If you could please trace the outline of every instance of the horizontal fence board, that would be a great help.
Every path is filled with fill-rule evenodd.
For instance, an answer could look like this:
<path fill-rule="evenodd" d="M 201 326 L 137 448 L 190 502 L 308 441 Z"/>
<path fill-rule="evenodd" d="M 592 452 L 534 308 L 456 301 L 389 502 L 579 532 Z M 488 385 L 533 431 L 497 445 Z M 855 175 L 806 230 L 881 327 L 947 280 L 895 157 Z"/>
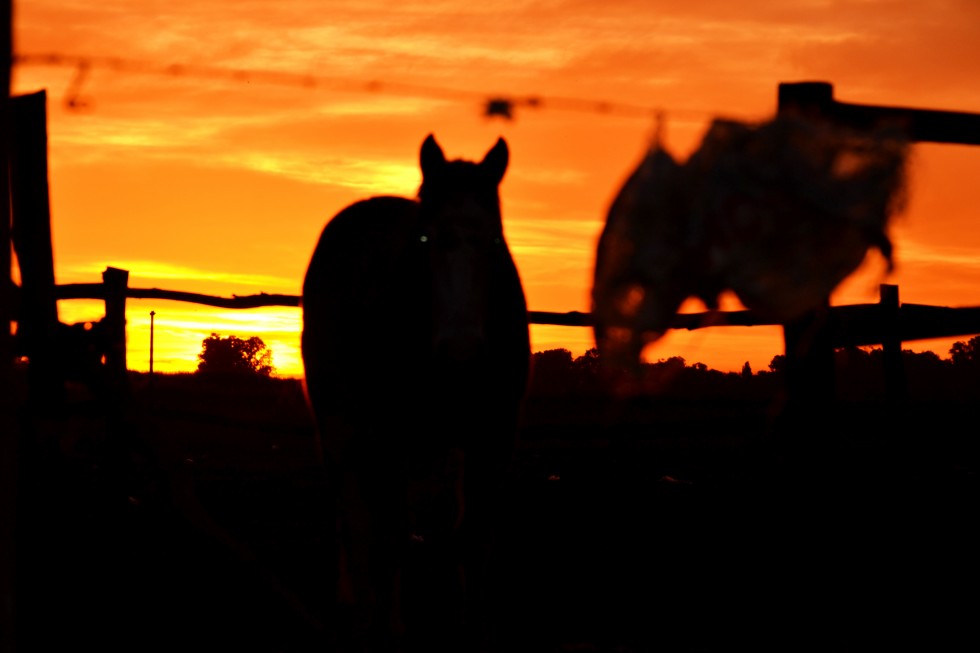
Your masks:
<path fill-rule="evenodd" d="M 830 307 L 828 321 L 833 347 L 881 345 L 885 334 L 892 328 L 901 341 L 909 341 L 980 334 L 980 307 L 957 308 L 915 304 L 902 304 L 897 311 L 897 328 L 885 321 L 882 304 L 859 304 Z M 127 298 L 179 301 L 232 309 L 250 309 L 274 306 L 300 307 L 299 295 L 261 293 L 252 295 L 224 297 L 154 288 L 126 288 Z M 738 326 L 782 326 L 777 322 L 761 319 L 749 310 L 676 314 L 671 328 L 690 330 L 711 327 Z M 567 312 L 529 311 L 529 324 L 589 328 L 593 326 L 591 313 L 575 311 Z M 103 284 L 99 283 L 58 284 L 54 289 L 57 300 L 84 299 L 105 300 Z"/>

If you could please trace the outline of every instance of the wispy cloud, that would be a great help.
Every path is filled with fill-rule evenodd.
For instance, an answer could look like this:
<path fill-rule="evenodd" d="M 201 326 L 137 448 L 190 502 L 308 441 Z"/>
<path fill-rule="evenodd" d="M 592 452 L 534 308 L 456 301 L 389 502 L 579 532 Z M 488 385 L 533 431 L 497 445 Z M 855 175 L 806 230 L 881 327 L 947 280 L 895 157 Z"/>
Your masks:
<path fill-rule="evenodd" d="M 296 280 L 277 276 L 221 271 L 152 260 L 116 260 L 111 262 L 111 266 L 130 271 L 130 285 L 135 286 L 145 283 L 153 283 L 159 281 L 174 281 L 215 282 L 260 288 L 264 289 L 296 286 Z M 107 265 L 103 263 L 70 263 L 60 267 L 59 271 L 70 277 L 85 277 L 98 278 Z"/>
<path fill-rule="evenodd" d="M 980 253 L 975 248 L 952 245 L 936 245 L 924 244 L 912 241 L 904 241 L 896 255 L 901 265 L 935 265 L 944 266 L 950 269 L 980 271 Z"/>
<path fill-rule="evenodd" d="M 357 159 L 321 159 L 295 154 L 284 153 L 274 154 L 251 153 L 251 154 L 229 156 L 223 160 L 228 166 L 236 166 L 306 182 L 331 185 L 355 189 L 368 193 L 395 193 L 413 195 L 421 179 L 418 166 L 414 161 L 410 164 L 397 163 L 389 161 Z"/>

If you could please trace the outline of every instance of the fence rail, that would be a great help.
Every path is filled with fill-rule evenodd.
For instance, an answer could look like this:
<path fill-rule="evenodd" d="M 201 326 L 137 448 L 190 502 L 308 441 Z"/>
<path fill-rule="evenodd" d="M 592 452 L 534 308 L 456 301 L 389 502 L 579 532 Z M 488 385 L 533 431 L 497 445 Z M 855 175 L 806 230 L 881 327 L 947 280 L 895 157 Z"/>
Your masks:
<path fill-rule="evenodd" d="M 897 286 L 882 284 L 882 300 L 878 303 L 845 305 L 829 307 L 826 326 L 830 333 L 830 341 L 833 347 L 882 345 L 886 334 L 891 334 L 901 342 L 948 337 L 968 336 L 980 333 L 980 307 L 951 307 L 917 304 L 903 304 L 892 310 L 890 306 L 897 303 Z M 166 289 L 125 287 L 125 297 L 131 299 L 155 299 L 185 302 L 230 309 L 251 309 L 276 306 L 300 307 L 299 295 L 263 293 L 225 297 Z M 750 310 L 724 311 L 676 314 L 670 328 L 682 330 L 727 326 L 782 326 L 779 322 L 760 319 Z M 528 320 L 530 324 L 578 327 L 592 327 L 591 313 L 577 311 L 565 312 L 529 311 Z M 110 293 L 104 283 L 77 283 L 55 285 L 56 300 L 90 299 L 104 301 Z"/>

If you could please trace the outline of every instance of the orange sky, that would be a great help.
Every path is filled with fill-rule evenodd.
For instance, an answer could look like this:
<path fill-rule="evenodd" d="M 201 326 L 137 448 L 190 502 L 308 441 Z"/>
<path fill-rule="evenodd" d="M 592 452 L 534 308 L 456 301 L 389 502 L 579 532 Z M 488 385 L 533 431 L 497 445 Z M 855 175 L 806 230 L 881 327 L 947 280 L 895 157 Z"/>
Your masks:
<path fill-rule="evenodd" d="M 588 311 L 594 250 L 608 203 L 647 145 L 657 110 L 663 110 L 666 147 L 681 160 L 695 148 L 712 117 L 763 120 L 775 111 L 778 82 L 828 80 L 841 101 L 980 112 L 976 65 L 980 58 L 980 4 L 972 0 L 917 2 L 895 0 L 764 2 L 600 0 L 461 2 L 453 0 L 221 2 L 27 0 L 14 3 L 14 50 L 27 58 L 13 70 L 15 94 L 47 89 L 52 220 L 57 283 L 97 282 L 106 265 L 130 270 L 130 285 L 228 295 L 264 292 L 299 294 L 308 258 L 324 223 L 348 203 L 371 194 L 413 194 L 420 180 L 416 157 L 424 136 L 432 131 L 450 157 L 480 158 L 500 135 L 510 144 L 511 162 L 500 191 L 506 232 L 533 311 Z M 973 228 L 980 147 L 922 144 L 913 151 L 909 208 L 892 226 L 897 270 L 887 277 L 877 256 L 838 289 L 833 304 L 876 302 L 881 282 L 899 284 L 902 302 L 956 306 L 980 305 L 972 290 L 980 286 L 980 230 Z M 129 300 L 129 367 L 140 371 L 149 368 L 150 310 L 155 311 L 155 370 L 193 371 L 202 340 L 210 333 L 263 337 L 281 375 L 299 375 L 299 309 L 280 308 L 231 311 L 175 302 Z M 719 370 L 764 369 L 783 346 L 778 327 L 726 328 L 670 333 L 646 352 L 652 360 L 678 355 Z M 590 329 L 531 326 L 534 351 L 563 347 L 579 355 L 594 344 Z M 480 97 L 543 97 L 540 108 L 518 107 L 514 121 L 483 117 Z M 87 57 L 92 63 L 79 88 L 83 110 L 64 106 L 78 71 L 68 65 L 43 65 L 29 55 Z M 72 301 L 58 305 L 63 322 L 99 318 L 103 309 L 98 302 Z M 952 339 L 905 344 L 946 357 Z M 650 109 L 631 113 L 596 110 L 598 101 Z M 315 76 L 317 87 L 304 86 L 291 77 L 271 79 L 267 72 Z M 172 64 L 183 64 L 183 74 L 162 74 Z M 236 78 L 219 71 L 253 71 Z M 397 356 L 397 332 L 388 345 Z"/>

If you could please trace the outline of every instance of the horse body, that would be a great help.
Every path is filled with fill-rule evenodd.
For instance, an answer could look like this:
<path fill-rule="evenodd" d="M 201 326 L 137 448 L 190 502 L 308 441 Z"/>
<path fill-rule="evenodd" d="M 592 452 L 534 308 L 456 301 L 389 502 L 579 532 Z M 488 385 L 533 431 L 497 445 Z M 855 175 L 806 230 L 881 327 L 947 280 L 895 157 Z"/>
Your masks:
<path fill-rule="evenodd" d="M 719 119 L 712 122 L 697 149 L 685 162 L 678 162 L 657 141 L 619 189 L 610 206 L 596 252 L 592 292 L 595 341 L 603 359 L 632 368 L 641 362 L 644 347 L 660 339 L 672 326 L 677 312 L 687 298 L 698 298 L 711 310 L 719 308 L 721 295 L 730 290 L 762 323 L 789 324 L 824 306 L 839 284 L 860 266 L 870 249 L 877 249 L 892 269 L 892 246 L 887 231 L 892 216 L 904 206 L 908 137 L 889 124 L 860 132 L 834 124 L 782 115 L 757 125 Z"/>
<path fill-rule="evenodd" d="M 442 569 L 463 569 L 440 587 L 445 633 L 478 620 L 481 567 L 495 493 L 510 460 L 527 380 L 530 352 L 526 303 L 520 279 L 503 235 L 497 188 L 507 164 L 507 146 L 501 138 L 480 163 L 447 160 L 431 135 L 420 149 L 423 178 L 418 200 L 383 195 L 360 201 L 342 210 L 324 228 L 304 278 L 302 348 L 307 396 L 318 427 L 322 455 L 338 501 L 340 603 L 351 608 L 355 639 L 368 634 L 374 643 L 394 642 L 404 610 L 400 605 L 403 562 L 414 546 L 422 547 L 442 561 Z"/>

